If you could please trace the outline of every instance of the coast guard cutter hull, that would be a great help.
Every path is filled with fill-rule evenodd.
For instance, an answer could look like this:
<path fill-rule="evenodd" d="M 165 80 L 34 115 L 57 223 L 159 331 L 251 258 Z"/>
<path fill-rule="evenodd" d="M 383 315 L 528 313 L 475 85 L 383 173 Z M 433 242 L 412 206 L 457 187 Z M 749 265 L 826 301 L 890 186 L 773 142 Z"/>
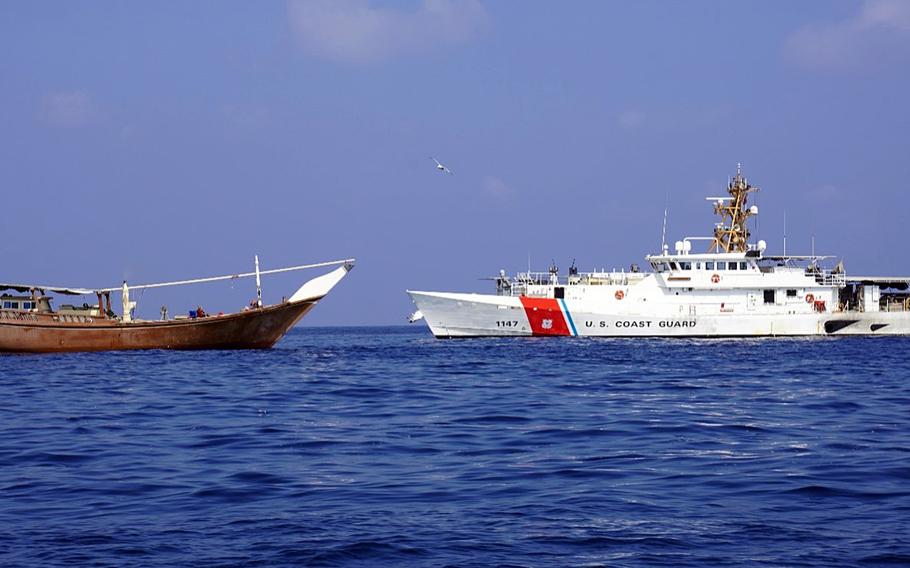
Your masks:
<path fill-rule="evenodd" d="M 439 338 L 499 336 L 686 337 L 795 336 L 820 335 L 895 335 L 910 334 L 910 318 L 906 312 L 840 313 L 790 313 L 762 314 L 736 313 L 737 308 L 730 304 L 729 313 L 720 313 L 720 305 L 700 304 L 683 305 L 675 315 L 635 313 L 621 313 L 618 308 L 610 313 L 610 301 L 603 302 L 603 307 L 585 306 L 587 302 L 525 297 L 507 298 L 491 295 L 409 291 L 410 296 L 421 311 L 432 333 Z"/>
<path fill-rule="evenodd" d="M 747 195 L 755 190 L 738 171 L 727 187 L 729 197 L 709 197 L 721 219 L 711 237 L 689 237 L 677 242 L 673 254 L 665 244 L 660 254 L 645 257 L 652 271 L 642 272 L 633 265 L 629 271 L 580 273 L 573 267 L 564 278 L 555 267 L 544 273 L 523 273 L 509 279 L 502 270 L 496 280 L 496 294 L 407 291 L 436 337 L 517 336 L 623 336 L 706 337 L 910 334 L 910 277 L 847 277 L 841 262 L 831 269 L 821 267 L 830 256 L 765 256 L 766 243 L 748 244 L 747 221 L 758 209 L 746 206 Z M 692 252 L 693 241 L 710 241 L 707 253 Z"/>

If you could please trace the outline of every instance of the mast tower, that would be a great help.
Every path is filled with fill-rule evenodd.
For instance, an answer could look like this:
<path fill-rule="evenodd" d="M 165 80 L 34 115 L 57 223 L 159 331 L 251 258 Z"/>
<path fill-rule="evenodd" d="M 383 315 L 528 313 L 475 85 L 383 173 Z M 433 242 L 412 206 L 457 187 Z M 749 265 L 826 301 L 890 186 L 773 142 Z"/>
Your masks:
<path fill-rule="evenodd" d="M 746 252 L 750 233 L 747 227 L 748 218 L 757 213 L 757 208 L 747 208 L 748 194 L 759 189 L 750 185 L 741 172 L 741 164 L 737 164 L 737 171 L 735 176 L 728 185 L 727 190 L 731 197 L 717 201 L 714 206 L 714 212 L 721 217 L 721 222 L 715 225 L 714 236 L 708 252 Z"/>

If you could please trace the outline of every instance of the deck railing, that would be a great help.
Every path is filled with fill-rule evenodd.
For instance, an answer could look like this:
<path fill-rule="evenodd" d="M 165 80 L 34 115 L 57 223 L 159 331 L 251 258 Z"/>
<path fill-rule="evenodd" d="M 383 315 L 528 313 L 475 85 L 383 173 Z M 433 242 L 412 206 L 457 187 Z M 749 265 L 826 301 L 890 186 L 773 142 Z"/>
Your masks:
<path fill-rule="evenodd" d="M 497 294 L 507 296 L 537 295 L 546 296 L 549 292 L 530 292 L 529 288 L 533 286 L 563 286 L 586 285 L 592 286 L 603 285 L 620 285 L 624 286 L 642 279 L 647 273 L 618 271 L 591 272 L 576 273 L 563 277 L 546 272 L 523 272 L 512 278 L 501 277 L 496 278 Z"/>
<path fill-rule="evenodd" d="M 816 282 L 822 285 L 831 286 L 842 286 L 846 284 L 846 274 L 842 272 L 833 272 L 824 270 L 820 270 L 814 274 Z"/>

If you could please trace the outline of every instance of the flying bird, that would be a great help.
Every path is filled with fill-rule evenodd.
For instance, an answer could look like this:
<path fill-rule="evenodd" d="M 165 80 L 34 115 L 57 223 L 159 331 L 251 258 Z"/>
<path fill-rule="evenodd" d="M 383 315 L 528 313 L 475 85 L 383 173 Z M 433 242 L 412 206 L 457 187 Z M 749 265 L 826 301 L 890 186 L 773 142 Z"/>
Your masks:
<path fill-rule="evenodd" d="M 437 160 L 436 161 L 435 157 L 430 156 L 432 160 L 436 163 L 436 169 L 445 174 L 451 175 L 455 174 L 448 168 Z"/>

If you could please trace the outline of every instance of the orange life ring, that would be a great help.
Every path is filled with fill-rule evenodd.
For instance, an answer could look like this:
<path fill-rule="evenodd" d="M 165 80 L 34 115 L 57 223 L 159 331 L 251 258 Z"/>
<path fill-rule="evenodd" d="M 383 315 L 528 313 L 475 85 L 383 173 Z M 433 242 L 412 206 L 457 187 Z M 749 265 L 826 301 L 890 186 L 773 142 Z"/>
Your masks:
<path fill-rule="evenodd" d="M 717 274 L 713 274 L 711 277 L 711 282 L 715 284 L 719 283 L 720 280 L 720 276 Z"/>
<path fill-rule="evenodd" d="M 624 297 L 624 293 L 622 290 L 618 290 L 615 292 L 615 296 L 616 300 L 622 300 Z"/>
<path fill-rule="evenodd" d="M 813 303 L 815 298 L 813 294 L 810 293 L 806 295 L 805 299 L 807 303 Z"/>

